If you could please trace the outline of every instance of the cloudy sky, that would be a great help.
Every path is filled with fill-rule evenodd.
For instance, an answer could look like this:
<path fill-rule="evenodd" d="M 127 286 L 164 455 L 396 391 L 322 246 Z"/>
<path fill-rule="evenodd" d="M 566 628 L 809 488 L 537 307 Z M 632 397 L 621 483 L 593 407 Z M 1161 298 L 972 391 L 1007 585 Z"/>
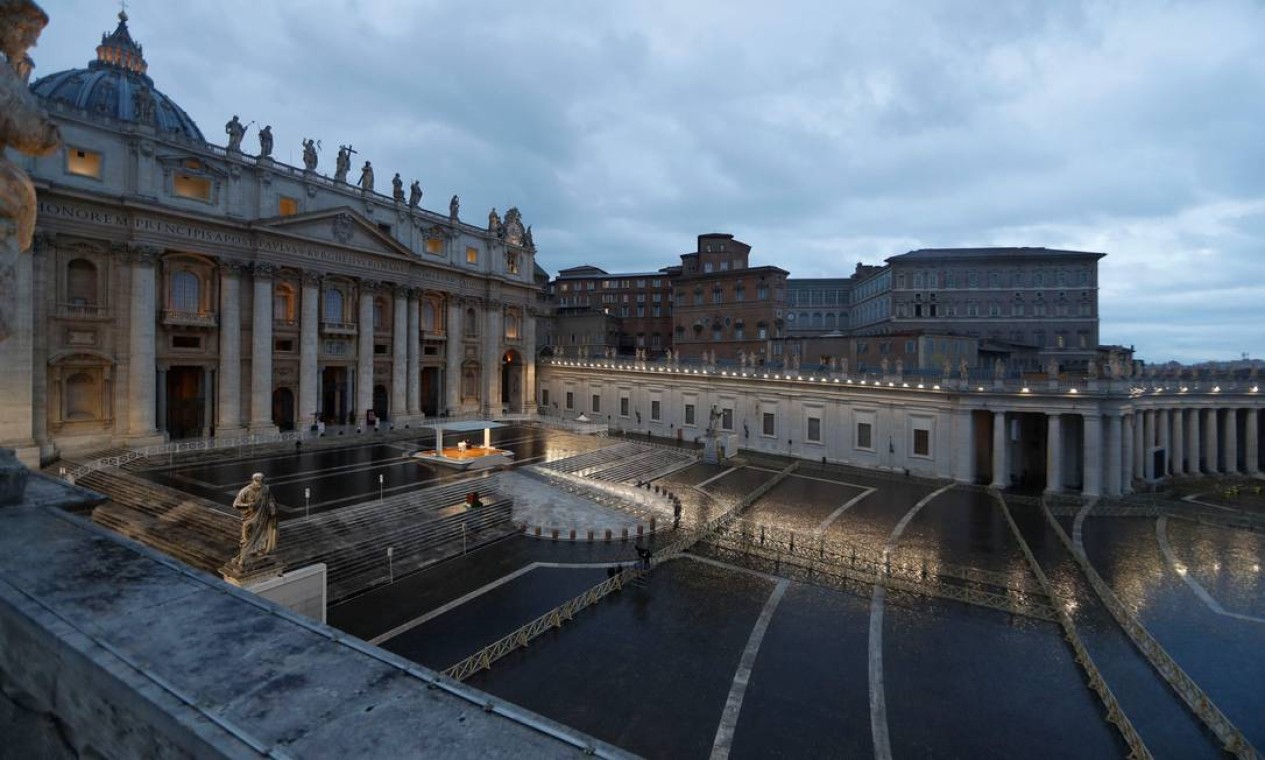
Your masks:
<path fill-rule="evenodd" d="M 612 271 L 647 271 L 678 262 L 700 232 L 726 231 L 753 245 L 752 265 L 777 264 L 799 277 L 847 276 L 854 267 L 921 247 L 1026 245 L 1105 251 L 1100 280 L 1101 340 L 1134 346 L 1148 361 L 1265 358 L 1265 129 L 1265 1 L 925 0 L 903 2 L 648 0 L 487 0 L 129 0 L 131 34 L 142 43 L 156 86 L 184 107 L 213 142 L 224 143 L 223 125 L 232 114 L 273 126 L 277 158 L 299 164 L 302 137 L 322 139 L 321 169 L 332 172 L 334 146 L 351 142 L 384 180 L 396 171 L 423 184 L 426 208 L 443 209 L 458 192 L 464 217 L 481 221 L 490 207 L 520 206 L 549 272 L 587 262 Z M 118 5 L 104 0 L 41 0 L 52 20 L 34 54 L 37 76 L 87 64 L 102 33 L 114 29 Z"/>

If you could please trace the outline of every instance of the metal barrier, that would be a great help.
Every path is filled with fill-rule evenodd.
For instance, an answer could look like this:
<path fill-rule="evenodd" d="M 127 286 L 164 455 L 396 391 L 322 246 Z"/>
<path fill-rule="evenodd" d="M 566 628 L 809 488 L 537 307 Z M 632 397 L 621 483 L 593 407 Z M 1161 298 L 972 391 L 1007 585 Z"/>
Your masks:
<path fill-rule="evenodd" d="M 613 576 L 532 621 L 443 671 L 443 675 L 458 681 L 463 681 L 471 675 L 488 668 L 496 661 L 519 648 L 524 647 L 532 640 L 544 633 L 562 626 L 565 621 L 572 620 L 576 613 L 592 605 L 610 593 L 620 590 L 627 584 L 644 575 L 646 570 L 634 567 Z"/>
<path fill-rule="evenodd" d="M 1007 524 L 1019 545 L 1031 571 L 1038 580 L 1053 603 L 1056 616 L 1074 653 L 1076 662 L 1086 671 L 1090 688 L 1096 693 L 1106 709 L 1108 721 L 1117 727 L 1130 750 L 1130 757 L 1139 760 L 1145 760 L 1153 757 L 1102 675 L 1076 631 L 1074 622 L 1067 613 L 1067 604 L 1058 595 L 1054 587 L 1048 580 L 1015 522 L 1006 502 L 998 492 L 993 491 L 993 495 L 1000 505 Z"/>
<path fill-rule="evenodd" d="M 1243 760 L 1257 760 L 1261 757 L 1244 735 L 1215 705 L 1205 692 L 1180 667 L 1141 623 L 1136 620 L 1096 571 L 1086 556 L 1075 547 L 1052 513 L 1043 503 L 1041 508 L 1046 520 L 1079 565 L 1100 599 L 1134 643 L 1156 670 L 1182 698 L 1193 713 L 1199 717 L 1222 743 L 1225 750 Z"/>
<path fill-rule="evenodd" d="M 95 471 L 120 467 L 132 461 L 167 454 L 226 449 L 299 440 L 305 440 L 304 433 L 299 430 L 273 434 L 255 434 L 239 438 L 206 438 L 191 440 L 185 440 L 154 445 L 104 457 L 80 466 L 68 472 L 65 478 L 73 483 L 78 479 Z"/>

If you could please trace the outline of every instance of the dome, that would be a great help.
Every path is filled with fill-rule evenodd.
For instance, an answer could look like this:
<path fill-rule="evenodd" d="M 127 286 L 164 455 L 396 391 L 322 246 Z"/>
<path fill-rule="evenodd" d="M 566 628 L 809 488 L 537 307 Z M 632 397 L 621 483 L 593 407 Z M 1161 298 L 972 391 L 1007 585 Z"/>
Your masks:
<path fill-rule="evenodd" d="M 206 142 L 198 127 L 182 108 L 154 87 L 152 79 L 146 74 L 147 66 L 142 54 L 142 47 L 132 39 L 128 29 L 126 13 L 120 11 L 118 26 L 112 34 L 104 35 L 97 49 L 97 59 L 89 63 L 88 68 L 63 71 L 40 78 L 30 88 L 36 95 L 47 100 L 63 102 L 90 113 L 125 121 L 152 125 L 161 133 L 174 134 L 202 143 Z"/>

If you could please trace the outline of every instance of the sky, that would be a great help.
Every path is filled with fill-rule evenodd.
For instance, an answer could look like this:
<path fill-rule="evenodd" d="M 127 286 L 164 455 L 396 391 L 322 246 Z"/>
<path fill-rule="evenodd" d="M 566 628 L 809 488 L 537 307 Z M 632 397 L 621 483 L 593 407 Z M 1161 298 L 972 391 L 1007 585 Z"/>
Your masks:
<path fill-rule="evenodd" d="M 538 262 L 550 272 L 587 263 L 614 272 L 653 271 L 679 262 L 701 232 L 728 232 L 752 246 L 751 266 L 780 265 L 796 277 L 848 277 L 856 267 L 922 247 L 1040 246 L 1100 252 L 1100 342 L 1133 346 L 1149 362 L 1265 358 L 1265 272 L 1265 24 L 1265 1 L 993 0 L 846 1 L 632 0 L 128 0 L 129 28 L 143 48 L 155 86 L 183 107 L 212 142 L 225 144 L 224 124 L 234 113 L 254 124 L 242 145 L 254 150 L 258 125 L 271 124 L 277 159 L 301 165 L 301 139 L 321 139 L 320 171 L 331 173 L 337 144 L 351 143 L 387 188 L 393 172 L 422 183 L 424 207 L 445 212 L 450 195 L 460 194 L 463 219 L 481 224 L 490 208 L 518 207 L 533 230 Z M 37 76 L 87 65 L 103 32 L 113 31 L 119 6 L 107 0 L 41 0 L 52 19 L 33 55 Z"/>

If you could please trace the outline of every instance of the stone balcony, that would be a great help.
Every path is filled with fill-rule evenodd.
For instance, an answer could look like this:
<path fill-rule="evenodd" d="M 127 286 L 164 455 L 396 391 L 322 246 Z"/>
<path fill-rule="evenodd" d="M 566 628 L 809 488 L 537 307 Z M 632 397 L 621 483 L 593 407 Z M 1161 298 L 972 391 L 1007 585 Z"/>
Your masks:
<path fill-rule="evenodd" d="M 172 310 L 162 310 L 162 324 L 169 327 L 178 327 L 212 329 L 218 325 L 218 317 L 215 313 L 205 312 L 195 312 Z"/>
<path fill-rule="evenodd" d="M 58 303 L 56 309 L 56 316 L 65 319 L 85 319 L 89 320 L 108 319 L 110 315 L 109 307 L 102 305 L 94 305 L 63 303 Z"/>
<path fill-rule="evenodd" d="M 323 335 L 336 336 L 356 336 L 358 333 L 358 326 L 356 323 L 338 322 L 331 322 L 323 321 L 321 324 L 321 332 Z"/>

